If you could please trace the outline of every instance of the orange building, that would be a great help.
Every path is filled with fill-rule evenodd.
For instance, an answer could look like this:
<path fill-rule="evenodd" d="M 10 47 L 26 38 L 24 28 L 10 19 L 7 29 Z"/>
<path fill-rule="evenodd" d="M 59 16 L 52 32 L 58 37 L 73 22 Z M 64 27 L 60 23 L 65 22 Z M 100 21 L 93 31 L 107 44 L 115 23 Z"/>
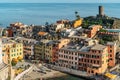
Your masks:
<path fill-rule="evenodd" d="M 87 34 L 89 38 L 93 38 L 100 29 L 101 28 L 103 27 L 99 25 L 91 25 L 93 26 L 89 26 L 89 30 L 87 30 Z"/>
<path fill-rule="evenodd" d="M 52 61 L 54 62 L 58 60 L 58 50 L 66 45 L 70 42 L 70 39 L 60 39 L 57 44 L 53 46 L 52 51 L 53 49 L 52 56 Z"/>
<path fill-rule="evenodd" d="M 82 60 L 84 61 L 87 66 L 88 64 L 88 68 L 86 65 L 86 67 L 82 67 L 85 68 L 87 69 L 87 73 L 90 74 L 96 75 L 101 74 L 102 74 L 107 70 L 108 64 L 108 54 L 107 50 L 108 52 L 107 46 L 103 46 L 103 45 L 98 44 L 94 46 L 90 49 L 90 52 L 86 54 L 87 57 Z"/>
<path fill-rule="evenodd" d="M 71 69 L 75 69 L 77 70 L 86 72 L 89 75 L 87 76 L 92 75 L 97 75 L 102 74 L 107 70 L 108 66 L 108 51 L 107 46 L 102 45 L 98 44 L 91 46 L 93 47 L 88 46 L 84 46 L 81 48 L 80 49 L 80 45 L 77 45 L 71 44 L 69 45 L 68 45 L 60 49 L 59 48 L 59 53 L 58 62 L 60 67 L 70 68 Z"/>
<path fill-rule="evenodd" d="M 112 42 L 108 42 L 107 45 L 108 49 L 108 53 L 109 61 L 108 59 L 109 63 L 108 65 L 111 67 L 114 67 L 115 65 L 116 60 L 115 62 L 116 52 L 116 47 L 117 49 L 116 44 L 117 43 Z"/>

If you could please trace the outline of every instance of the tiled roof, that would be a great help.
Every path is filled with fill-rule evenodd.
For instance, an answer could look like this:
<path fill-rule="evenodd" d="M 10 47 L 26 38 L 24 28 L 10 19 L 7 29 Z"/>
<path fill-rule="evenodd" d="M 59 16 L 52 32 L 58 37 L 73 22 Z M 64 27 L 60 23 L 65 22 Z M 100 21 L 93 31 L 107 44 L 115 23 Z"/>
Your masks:
<path fill-rule="evenodd" d="M 46 32 L 37 32 L 39 33 L 37 34 L 42 36 L 48 33 Z"/>

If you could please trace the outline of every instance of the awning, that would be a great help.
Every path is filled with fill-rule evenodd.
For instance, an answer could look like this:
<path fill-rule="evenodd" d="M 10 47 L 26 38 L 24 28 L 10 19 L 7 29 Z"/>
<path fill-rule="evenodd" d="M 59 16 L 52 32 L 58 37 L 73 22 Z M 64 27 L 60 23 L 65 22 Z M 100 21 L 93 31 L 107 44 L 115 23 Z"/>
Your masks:
<path fill-rule="evenodd" d="M 106 73 L 105 76 L 111 79 L 114 79 L 118 76 L 110 73 Z"/>

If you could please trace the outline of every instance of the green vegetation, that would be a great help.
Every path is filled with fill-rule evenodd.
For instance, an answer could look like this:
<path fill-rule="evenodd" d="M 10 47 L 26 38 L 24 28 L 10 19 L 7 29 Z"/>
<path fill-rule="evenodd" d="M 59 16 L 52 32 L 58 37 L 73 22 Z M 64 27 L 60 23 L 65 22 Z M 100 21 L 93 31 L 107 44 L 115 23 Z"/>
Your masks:
<path fill-rule="evenodd" d="M 104 35 L 103 37 L 102 35 L 102 40 L 100 40 L 100 43 L 103 44 L 107 42 L 108 41 L 113 41 L 117 40 L 117 36 L 112 36 L 111 38 L 110 34 L 108 37 L 108 35 Z"/>
<path fill-rule="evenodd" d="M 106 42 L 102 39 L 100 39 L 99 43 L 104 45 L 105 43 Z"/>
<path fill-rule="evenodd" d="M 79 20 L 80 18 L 80 16 L 76 10 L 75 12 L 76 20 Z"/>
<path fill-rule="evenodd" d="M 89 17 L 84 18 L 82 25 L 84 28 L 87 28 L 92 25 L 100 25 L 104 26 L 108 28 L 112 28 L 114 21 L 114 19 L 110 18 L 105 17 L 107 18 L 99 18 L 92 16 L 91 16 Z"/>
<path fill-rule="evenodd" d="M 101 32 L 106 32 L 108 31 L 102 28 L 98 31 Z"/>
<path fill-rule="evenodd" d="M 15 66 L 17 64 L 18 60 L 18 59 L 13 58 L 11 62 L 12 66 Z"/>

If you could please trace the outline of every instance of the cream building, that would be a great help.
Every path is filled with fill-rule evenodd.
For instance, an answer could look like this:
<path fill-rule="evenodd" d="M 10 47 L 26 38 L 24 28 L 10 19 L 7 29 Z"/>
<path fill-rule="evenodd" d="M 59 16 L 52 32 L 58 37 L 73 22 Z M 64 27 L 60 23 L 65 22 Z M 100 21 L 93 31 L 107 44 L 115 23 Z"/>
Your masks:
<path fill-rule="evenodd" d="M 11 38 L 2 38 L 2 58 L 4 63 L 8 64 L 8 54 L 10 57 L 10 61 L 12 61 L 12 59 L 24 58 L 23 57 L 23 44 L 10 39 Z"/>

